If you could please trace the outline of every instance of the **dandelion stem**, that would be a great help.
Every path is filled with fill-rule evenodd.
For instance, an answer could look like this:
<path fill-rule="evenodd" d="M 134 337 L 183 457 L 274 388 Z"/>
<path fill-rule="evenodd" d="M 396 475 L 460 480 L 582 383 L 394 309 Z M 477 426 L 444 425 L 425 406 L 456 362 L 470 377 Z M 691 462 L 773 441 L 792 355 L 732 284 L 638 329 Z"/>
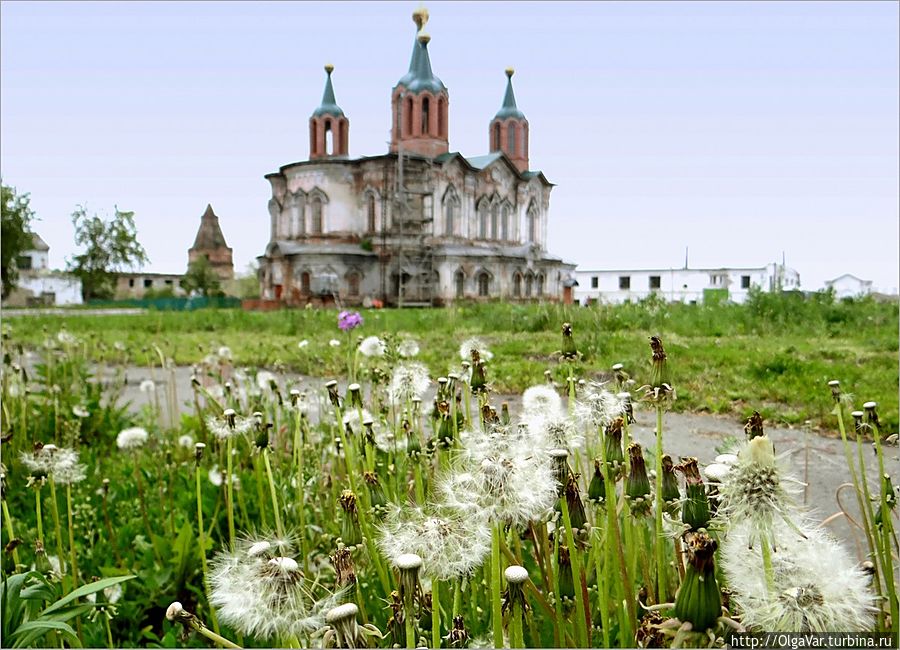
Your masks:
<path fill-rule="evenodd" d="M 223 647 L 241 650 L 241 646 L 234 643 L 209 629 L 198 620 L 191 621 L 191 626 L 195 631 L 219 645 Z"/>
<path fill-rule="evenodd" d="M 575 590 L 576 613 L 575 634 L 580 647 L 590 647 L 590 637 L 586 617 L 586 609 L 582 587 L 581 553 L 576 545 L 567 503 L 566 495 L 560 498 L 561 509 L 567 544 L 570 550 L 570 556 L 572 567 L 572 571 L 576 581 Z"/>
<path fill-rule="evenodd" d="M 211 620 L 214 630 L 218 633 L 219 629 L 215 611 L 212 605 L 209 601 L 209 594 L 208 569 L 206 553 L 206 533 L 203 521 L 202 494 L 201 489 L 200 463 L 198 462 L 195 469 L 195 484 L 197 511 L 199 546 L 203 576 L 203 583 Z"/>
<path fill-rule="evenodd" d="M 517 600 L 514 600 L 509 625 L 510 648 L 525 648 L 523 629 L 523 615 L 521 603 Z"/>
<path fill-rule="evenodd" d="M 11 543 L 15 538 L 12 520 L 8 508 L 6 499 L 2 498 L 2 510 L 3 518 L 5 522 L 9 539 L 7 543 Z M 15 545 L 12 545 L 12 554 L 14 563 L 17 570 L 20 564 L 20 561 L 17 549 Z"/>
<path fill-rule="evenodd" d="M 262 454 L 264 461 L 272 503 L 277 533 L 280 539 L 284 537 L 284 529 L 282 523 L 275 485 L 269 458 L 269 449 L 264 449 Z"/>
<path fill-rule="evenodd" d="M 664 503 L 662 495 L 662 488 L 663 470 L 662 466 L 663 448 L 663 409 L 661 405 L 657 405 L 656 410 L 656 484 L 655 511 L 656 537 L 654 543 L 657 571 L 657 603 L 667 602 L 668 598 L 667 580 L 666 541 L 663 528 L 663 511 Z"/>
<path fill-rule="evenodd" d="M 253 461 L 254 472 L 256 480 L 257 498 L 259 506 L 259 510 L 263 530 L 268 529 L 267 512 L 264 496 L 263 485 L 262 468 L 257 457 Z"/>
<path fill-rule="evenodd" d="M 774 598 L 776 591 L 774 576 L 774 568 L 772 562 L 771 549 L 767 535 L 764 532 L 761 536 L 761 550 L 765 577 L 767 589 Z"/>
<path fill-rule="evenodd" d="M 107 636 L 107 648 L 115 648 L 114 644 L 110 624 L 110 620 L 109 616 L 104 615 L 103 618 L 104 618 L 105 628 Z"/>
<path fill-rule="evenodd" d="M 501 590 L 501 584 L 502 562 L 500 552 L 500 534 L 501 522 L 494 522 L 492 526 L 491 580 L 491 597 L 493 636 L 494 648 L 504 648 L 502 619 Z"/>
<path fill-rule="evenodd" d="M 71 485 L 67 483 L 66 488 L 67 516 L 70 552 L 72 585 L 73 590 L 78 587 L 78 567 L 75 547 L 74 528 L 71 489 Z"/>
<path fill-rule="evenodd" d="M 595 566 L 595 571 L 597 580 L 598 598 L 600 621 L 603 637 L 603 647 L 610 648 L 609 626 L 609 610 L 606 577 L 602 564 L 602 559 L 604 555 L 605 544 L 601 542 L 601 535 L 600 528 L 594 528 L 595 542 L 593 551 Z"/>
<path fill-rule="evenodd" d="M 50 475 L 49 480 L 51 496 L 53 503 L 52 513 L 56 540 L 57 556 L 60 563 L 60 573 L 63 574 L 64 558 L 62 536 L 58 510 L 58 502 L 54 479 Z M 63 579 L 64 592 L 69 593 L 66 589 L 66 581 Z"/>
<path fill-rule="evenodd" d="M 440 609 L 440 581 L 435 578 L 432 582 L 432 648 L 437 649 L 441 647 Z"/>
<path fill-rule="evenodd" d="M 233 435 L 227 436 L 226 449 L 227 476 L 225 480 L 226 484 L 226 497 L 227 517 L 229 536 L 229 543 L 233 546 L 235 542 L 235 532 L 233 498 L 233 456 L 232 452 L 233 444 Z"/>

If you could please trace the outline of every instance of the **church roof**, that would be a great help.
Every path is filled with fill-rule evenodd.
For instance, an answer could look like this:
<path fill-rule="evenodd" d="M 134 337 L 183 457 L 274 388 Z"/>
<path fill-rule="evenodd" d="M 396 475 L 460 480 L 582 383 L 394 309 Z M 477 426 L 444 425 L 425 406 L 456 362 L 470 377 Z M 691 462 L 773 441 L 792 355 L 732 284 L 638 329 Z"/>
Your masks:
<path fill-rule="evenodd" d="M 201 224 L 199 228 L 193 245 L 190 250 L 213 250 L 228 247 L 220 227 L 218 218 L 215 214 L 209 203 L 201 219 Z"/>
<path fill-rule="evenodd" d="M 31 246 L 30 250 L 39 251 L 49 251 L 49 246 L 37 233 L 31 232 Z"/>
<path fill-rule="evenodd" d="M 326 64 L 325 69 L 327 76 L 325 88 L 320 106 L 314 111 L 313 116 L 316 117 L 324 115 L 330 115 L 336 117 L 343 117 L 344 114 L 341 108 L 337 105 L 334 92 L 331 76 L 334 66 L 330 64 Z"/>
<path fill-rule="evenodd" d="M 507 84 L 502 106 L 493 119 L 504 119 L 512 117 L 521 119 L 525 119 L 525 115 L 517 106 L 511 80 L 514 73 L 514 68 L 506 68 Z"/>
<path fill-rule="evenodd" d="M 433 73 L 427 48 L 430 38 L 424 31 L 424 26 L 428 19 L 428 11 L 423 7 L 413 12 L 413 19 L 417 26 L 418 32 L 414 44 L 408 72 L 399 80 L 397 85 L 402 85 L 412 93 L 418 93 L 426 90 L 436 94 L 447 90 L 442 81 Z"/>

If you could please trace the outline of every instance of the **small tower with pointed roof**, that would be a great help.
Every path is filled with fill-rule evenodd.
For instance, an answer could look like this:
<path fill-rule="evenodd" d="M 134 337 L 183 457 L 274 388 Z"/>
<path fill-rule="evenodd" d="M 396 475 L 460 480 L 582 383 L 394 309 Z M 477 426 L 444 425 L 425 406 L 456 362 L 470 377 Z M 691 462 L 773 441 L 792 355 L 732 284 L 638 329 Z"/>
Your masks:
<path fill-rule="evenodd" d="M 502 151 L 515 165 L 520 172 L 525 172 L 529 169 L 528 149 L 529 145 L 528 122 L 524 114 L 517 106 L 511 80 L 515 70 L 511 67 L 506 69 L 507 83 L 503 104 L 490 123 L 489 132 L 489 144 L 491 152 Z"/>
<path fill-rule="evenodd" d="M 336 102 L 331 76 L 334 69 L 333 64 L 326 64 L 324 68 L 327 75 L 326 83 L 321 104 L 313 113 L 309 120 L 310 132 L 310 159 L 343 158 L 348 157 L 349 127 L 349 120 Z"/>
<path fill-rule="evenodd" d="M 433 73 L 427 47 L 431 37 L 423 30 L 429 15 L 427 9 L 421 7 L 413 13 L 413 20 L 418 28 L 408 71 L 397 83 L 392 92 L 392 131 L 390 152 L 396 153 L 401 146 L 406 153 L 416 153 L 433 158 L 449 151 L 448 132 L 449 94 L 442 81 Z"/>
<path fill-rule="evenodd" d="M 232 250 L 227 244 L 219 224 L 219 220 L 209 203 L 202 217 L 200 226 L 193 245 L 189 250 L 189 264 L 201 257 L 206 257 L 212 267 L 222 280 L 231 280 L 234 276 Z"/>

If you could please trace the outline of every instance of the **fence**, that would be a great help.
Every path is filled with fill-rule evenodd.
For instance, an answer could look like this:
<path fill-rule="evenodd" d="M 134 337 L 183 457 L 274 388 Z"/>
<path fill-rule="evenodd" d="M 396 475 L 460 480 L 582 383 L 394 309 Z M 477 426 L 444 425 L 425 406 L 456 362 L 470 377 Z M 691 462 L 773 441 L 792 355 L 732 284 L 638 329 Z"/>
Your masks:
<path fill-rule="evenodd" d="M 191 311 L 206 308 L 241 308 L 241 299 L 233 297 L 207 297 L 197 296 L 195 297 L 172 297 L 114 300 L 94 300 L 87 303 L 91 307 L 109 308 L 132 307 L 165 311 Z"/>

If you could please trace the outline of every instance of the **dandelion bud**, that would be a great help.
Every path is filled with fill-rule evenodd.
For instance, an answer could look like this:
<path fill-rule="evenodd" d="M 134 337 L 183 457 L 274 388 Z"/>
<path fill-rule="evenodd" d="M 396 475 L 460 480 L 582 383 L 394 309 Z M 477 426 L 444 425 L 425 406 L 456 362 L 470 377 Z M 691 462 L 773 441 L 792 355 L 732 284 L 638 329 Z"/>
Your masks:
<path fill-rule="evenodd" d="M 552 449 L 548 452 L 553 466 L 555 479 L 558 486 L 558 495 L 562 495 L 570 473 L 570 469 L 567 461 L 569 453 L 566 449 Z"/>
<path fill-rule="evenodd" d="M 420 556 L 412 553 L 400 555 L 395 561 L 395 565 L 399 572 L 399 592 L 401 600 L 408 611 L 412 611 L 416 603 L 421 603 L 422 599 L 422 594 L 421 585 L 419 579 L 419 572 L 422 565 L 422 561 Z"/>
<path fill-rule="evenodd" d="M 501 424 L 506 425 L 510 425 L 511 419 L 508 402 L 501 402 L 501 411 L 500 418 Z"/>
<path fill-rule="evenodd" d="M 571 525 L 575 532 L 587 527 L 587 519 L 583 503 L 580 494 L 577 481 L 574 475 L 569 472 L 565 486 L 564 492 Z"/>
<path fill-rule="evenodd" d="M 337 384 L 337 380 L 329 380 L 325 385 L 328 392 L 329 398 L 331 403 L 333 407 L 340 408 L 340 398 L 338 394 Z"/>
<path fill-rule="evenodd" d="M 364 480 L 367 485 L 369 492 L 371 506 L 374 512 L 382 516 L 387 513 L 387 501 L 383 490 L 379 482 L 378 476 L 373 472 L 364 472 Z"/>
<path fill-rule="evenodd" d="M 195 444 L 195 460 L 198 465 L 201 461 L 203 453 L 206 446 L 205 443 L 199 442 Z"/>
<path fill-rule="evenodd" d="M 888 474 L 884 474 L 881 483 L 881 502 L 875 514 L 874 523 L 881 530 L 885 520 L 890 518 L 891 512 L 895 507 L 897 503 L 897 495 L 892 485 L 891 479 Z"/>
<path fill-rule="evenodd" d="M 841 392 L 840 381 L 836 380 L 832 380 L 828 382 L 828 384 L 833 398 L 836 403 L 840 402 Z"/>
<path fill-rule="evenodd" d="M 453 617 L 453 623 L 452 628 L 446 638 L 452 648 L 461 648 L 468 647 L 469 635 L 465 627 L 463 616 L 459 615 Z"/>
<path fill-rule="evenodd" d="M 625 487 L 625 497 L 629 501 L 632 513 L 636 515 L 645 515 L 649 513 L 651 504 L 650 500 L 651 486 L 647 473 L 641 445 L 634 441 L 628 448 L 630 470 L 626 478 Z"/>
<path fill-rule="evenodd" d="M 692 532 L 707 527 L 710 518 L 710 509 L 707 491 L 700 476 L 697 459 L 693 457 L 683 457 L 680 464 L 675 468 L 684 475 L 686 496 L 682 509 L 682 522 L 688 526 Z"/>
<path fill-rule="evenodd" d="M 878 429 L 880 426 L 876 410 L 877 402 L 873 401 L 865 402 L 863 406 L 865 412 L 867 424 Z"/>
<path fill-rule="evenodd" d="M 619 417 L 613 420 L 607 427 L 605 431 L 604 442 L 605 458 L 612 477 L 617 478 L 621 475 L 625 460 L 622 445 L 622 434 L 624 423 L 623 418 Z"/>
<path fill-rule="evenodd" d="M 296 406 L 298 400 L 299 400 L 301 393 L 299 389 L 292 389 L 289 393 L 289 400 L 291 405 Z"/>
<path fill-rule="evenodd" d="M 166 617 L 169 621 L 173 621 L 182 619 L 186 613 L 181 603 L 177 601 L 171 603 L 168 607 L 166 611 Z"/>
<path fill-rule="evenodd" d="M 267 423 L 267 424 L 261 426 L 257 425 L 257 433 L 254 444 L 257 449 L 261 451 L 268 448 L 269 444 L 269 429 L 272 425 Z"/>
<path fill-rule="evenodd" d="M 678 511 L 679 503 L 681 497 L 678 485 L 678 481 L 674 469 L 674 465 L 670 455 L 666 454 L 662 458 L 662 478 L 661 493 L 665 506 L 666 512 L 673 517 Z M 656 480 L 660 480 L 659 476 Z"/>
<path fill-rule="evenodd" d="M 854 423 L 855 432 L 858 436 L 863 433 L 864 423 L 863 424 L 864 411 L 852 411 L 851 416 L 853 417 Z"/>
<path fill-rule="evenodd" d="M 345 587 L 351 585 L 355 585 L 357 582 L 351 551 L 346 547 L 341 547 L 335 551 L 335 553 L 329 557 L 336 573 L 336 582 L 339 587 Z"/>
<path fill-rule="evenodd" d="M 485 371 L 485 363 L 481 361 L 473 362 L 472 371 L 472 375 L 470 385 L 471 392 L 476 395 L 486 393 L 487 391 L 487 385 Z M 473 350 L 473 357 L 477 356 L 477 351 Z"/>
<path fill-rule="evenodd" d="M 347 394 L 349 401 L 349 406 L 353 408 L 357 407 L 361 408 L 362 406 L 361 385 L 357 383 L 349 384 Z"/>
<path fill-rule="evenodd" d="M 748 440 L 753 440 L 753 439 L 764 435 L 763 419 L 758 411 L 755 411 L 748 419 L 745 425 L 744 430 Z"/>
<path fill-rule="evenodd" d="M 601 505 L 605 500 L 605 485 L 603 476 L 601 470 L 601 461 L 598 459 L 594 461 L 594 472 L 588 488 L 588 498 L 591 503 L 595 505 Z"/>
<path fill-rule="evenodd" d="M 685 535 L 686 549 L 688 561 L 684 579 L 676 597 L 674 612 L 676 617 L 683 622 L 690 622 L 693 630 L 701 632 L 714 627 L 721 614 L 721 597 L 714 570 L 714 555 L 718 543 L 704 532 L 690 532 Z"/>
<path fill-rule="evenodd" d="M 362 535 L 358 519 L 357 500 L 356 495 L 349 489 L 343 491 L 339 499 L 339 502 L 344 512 L 341 539 L 344 544 L 349 547 L 354 547 L 362 543 Z"/>
<path fill-rule="evenodd" d="M 572 327 L 570 323 L 564 323 L 562 326 L 562 343 L 561 360 L 571 361 L 577 359 L 579 355 L 574 341 Z"/>
<path fill-rule="evenodd" d="M 558 551 L 558 570 L 559 592 L 558 597 L 565 599 L 573 599 L 575 595 L 575 583 L 571 563 L 569 548 L 563 544 L 559 544 Z"/>
<path fill-rule="evenodd" d="M 652 355 L 651 387 L 655 388 L 659 388 L 665 385 L 670 385 L 669 375 L 667 365 L 667 355 L 664 350 L 661 338 L 653 335 L 650 340 Z"/>

